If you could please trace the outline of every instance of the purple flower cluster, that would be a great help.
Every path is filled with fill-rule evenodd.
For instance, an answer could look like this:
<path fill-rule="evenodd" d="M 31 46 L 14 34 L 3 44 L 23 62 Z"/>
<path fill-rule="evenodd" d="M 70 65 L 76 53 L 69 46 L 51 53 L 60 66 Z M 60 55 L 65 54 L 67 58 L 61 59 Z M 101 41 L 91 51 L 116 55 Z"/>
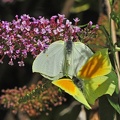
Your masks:
<path fill-rule="evenodd" d="M 24 59 L 28 57 L 28 53 L 31 53 L 32 56 L 35 57 L 43 50 L 47 48 L 49 45 L 51 43 L 58 40 L 63 40 L 65 41 L 69 39 L 74 39 L 76 42 L 78 39 L 78 35 L 82 34 L 83 36 L 84 30 L 80 30 L 82 29 L 76 25 L 79 21 L 79 19 L 78 18 L 74 19 L 74 25 L 67 19 L 66 19 L 64 15 L 62 15 L 58 14 L 57 16 L 53 16 L 49 19 L 45 19 L 45 18 L 41 16 L 37 19 L 28 15 L 24 14 L 25 15 L 20 16 L 20 18 L 16 15 L 15 19 L 12 22 L 2 21 L 0 23 L 0 63 L 3 63 L 4 56 L 8 56 L 10 58 L 9 65 L 14 65 L 14 60 L 18 59 L 18 62 L 19 66 L 24 66 Z M 88 25 L 90 29 L 91 24 L 88 24 Z"/>
<path fill-rule="evenodd" d="M 45 19 L 46 18 L 40 16 L 39 19 L 37 19 L 28 15 L 25 14 L 18 18 L 17 14 L 15 18 L 12 22 L 2 21 L 0 23 L 0 54 L 1 58 L 0 59 L 0 63 L 3 63 L 4 56 L 6 56 L 6 55 L 10 58 L 9 65 L 13 65 L 14 64 L 13 61 L 14 60 L 18 58 L 21 60 L 19 61 L 18 62 L 19 66 L 24 66 L 23 58 L 27 58 L 28 53 L 30 53 L 35 57 L 43 50 L 48 47 L 49 44 L 55 41 L 60 40 L 66 40 L 71 37 L 71 38 L 75 38 L 77 37 L 76 32 L 77 34 L 80 30 L 80 28 L 76 26 L 73 26 L 71 22 L 64 17 L 66 16 L 58 14 L 58 16 L 53 16 L 49 19 L 51 20 Z"/>
<path fill-rule="evenodd" d="M 94 40 L 92 39 L 96 37 L 97 30 L 99 30 L 99 25 L 97 24 L 98 25 L 93 25 L 92 21 L 90 21 L 87 25 L 87 26 L 82 29 L 81 28 L 80 34 L 77 35 L 81 38 L 81 42 L 86 43 L 89 41 Z"/>

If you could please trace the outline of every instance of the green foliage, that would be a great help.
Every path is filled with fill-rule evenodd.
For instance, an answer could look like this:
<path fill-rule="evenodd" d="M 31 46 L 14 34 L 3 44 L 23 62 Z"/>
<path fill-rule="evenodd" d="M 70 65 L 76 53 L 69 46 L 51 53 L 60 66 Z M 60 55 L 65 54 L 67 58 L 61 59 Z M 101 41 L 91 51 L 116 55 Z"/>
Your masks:
<path fill-rule="evenodd" d="M 115 116 L 115 110 L 108 101 L 106 94 L 105 96 L 100 97 L 99 100 L 99 108 L 100 120 L 114 120 Z"/>
<path fill-rule="evenodd" d="M 112 96 L 107 96 L 108 100 L 111 105 L 115 110 L 116 111 L 117 111 L 119 115 L 120 113 L 120 106 L 118 94 L 115 92 L 114 93 Z"/>
<path fill-rule="evenodd" d="M 112 19 L 114 20 L 118 27 L 119 30 L 120 28 L 120 13 L 117 13 L 113 11 L 112 10 L 111 14 L 110 14 Z"/>
<path fill-rule="evenodd" d="M 25 94 L 27 94 L 19 99 L 19 103 L 25 103 L 31 100 L 33 100 L 38 98 L 39 99 L 39 98 L 41 99 L 40 96 L 44 91 L 51 87 L 51 83 L 49 81 L 46 80 L 46 81 L 44 81 L 44 79 L 42 80 L 43 83 L 42 84 L 39 84 L 33 90 Z M 44 83 L 45 82 L 45 83 Z"/>
<path fill-rule="evenodd" d="M 19 99 L 19 103 L 28 102 L 30 100 L 32 100 L 36 98 L 34 97 L 39 97 L 40 95 L 43 91 L 40 86 L 37 86 L 36 88 L 29 93 L 28 93 L 23 97 Z"/>

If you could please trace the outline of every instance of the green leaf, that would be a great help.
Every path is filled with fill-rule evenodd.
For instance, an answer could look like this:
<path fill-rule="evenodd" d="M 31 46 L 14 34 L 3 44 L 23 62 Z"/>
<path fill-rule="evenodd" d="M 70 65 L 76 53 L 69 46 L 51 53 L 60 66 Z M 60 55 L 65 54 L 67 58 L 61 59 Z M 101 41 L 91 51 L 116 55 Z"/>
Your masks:
<path fill-rule="evenodd" d="M 116 0 L 109 0 L 111 6 L 113 6 Z"/>
<path fill-rule="evenodd" d="M 107 97 L 109 102 L 114 109 L 120 114 L 120 106 L 118 94 L 117 95 L 115 91 L 114 94 L 111 96 L 108 95 Z"/>
<path fill-rule="evenodd" d="M 100 120 L 114 120 L 115 114 L 115 110 L 108 101 L 108 99 L 106 95 L 105 95 L 99 98 L 99 110 Z"/>

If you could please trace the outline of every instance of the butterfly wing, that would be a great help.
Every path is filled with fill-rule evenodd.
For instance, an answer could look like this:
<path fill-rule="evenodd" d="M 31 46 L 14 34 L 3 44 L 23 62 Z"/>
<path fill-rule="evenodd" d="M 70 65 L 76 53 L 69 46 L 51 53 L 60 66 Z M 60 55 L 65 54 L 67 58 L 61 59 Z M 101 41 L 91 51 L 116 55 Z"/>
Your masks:
<path fill-rule="evenodd" d="M 44 51 L 39 54 L 36 58 L 33 63 L 32 70 L 33 68 L 33 72 L 38 72 L 46 78 L 50 79 L 52 80 L 63 76 L 63 70 L 64 54 L 64 42 L 62 41 L 57 41 L 53 43 L 52 43 L 44 53 Z"/>
<path fill-rule="evenodd" d="M 77 76 L 77 74 L 79 70 L 86 62 L 89 58 L 90 57 L 94 54 L 93 53 L 89 48 L 89 47 L 84 44 L 80 42 L 73 42 L 73 48 L 71 54 L 71 58 L 68 74 L 71 79 L 73 76 Z"/>
<path fill-rule="evenodd" d="M 64 79 L 60 79 L 58 80 L 52 81 L 52 83 L 60 88 L 70 95 L 74 97 L 75 99 L 83 104 L 89 109 L 91 108 L 87 101 L 86 100 L 83 94 L 80 89 L 76 86 L 72 80 L 67 78 L 62 78 Z"/>
<path fill-rule="evenodd" d="M 86 45 L 80 42 L 70 42 L 70 46 L 69 43 L 67 48 L 64 48 L 67 46 L 65 46 L 63 41 L 58 41 L 53 43 L 52 43 L 49 47 L 45 52 L 41 52 L 36 58 L 33 63 L 33 72 L 37 72 L 41 73 L 42 76 L 51 80 L 55 80 L 60 78 L 64 76 L 66 71 L 64 71 L 65 64 L 67 63 L 70 65 L 68 66 L 67 67 L 67 72 L 69 77 L 72 78 L 74 75 L 75 77 L 78 70 L 78 68 L 80 68 L 93 53 L 92 52 Z M 65 60 L 65 49 L 67 49 L 68 53 L 66 56 L 67 56 L 66 62 Z"/>
<path fill-rule="evenodd" d="M 96 52 L 86 63 L 80 70 L 81 71 L 79 71 L 77 76 L 81 78 L 86 80 L 87 79 L 95 78 L 96 77 L 105 75 L 111 72 L 112 68 L 110 60 L 108 54 L 108 49 L 103 49 L 101 50 Z"/>
<path fill-rule="evenodd" d="M 90 104 L 94 104 L 95 100 L 101 96 L 105 94 L 107 94 L 112 95 L 115 90 L 116 86 L 116 84 L 115 80 L 117 80 L 117 78 L 116 74 L 112 71 L 109 75 L 105 76 L 101 76 L 94 78 L 89 81 L 90 80 L 86 80 L 84 84 L 84 88 L 83 91 L 85 96 L 87 100 Z"/>
<path fill-rule="evenodd" d="M 94 54 L 86 63 L 80 70 L 78 73 L 78 77 L 82 79 L 84 84 L 83 85 L 83 91 L 86 98 L 90 104 L 93 104 L 96 99 L 101 96 L 105 94 L 107 94 L 112 95 L 115 90 L 115 85 L 116 75 L 112 72 L 112 68 L 109 58 L 108 54 L 108 50 L 107 49 L 103 49 L 99 51 Z M 113 76 L 113 77 L 110 76 L 114 75 Z"/>

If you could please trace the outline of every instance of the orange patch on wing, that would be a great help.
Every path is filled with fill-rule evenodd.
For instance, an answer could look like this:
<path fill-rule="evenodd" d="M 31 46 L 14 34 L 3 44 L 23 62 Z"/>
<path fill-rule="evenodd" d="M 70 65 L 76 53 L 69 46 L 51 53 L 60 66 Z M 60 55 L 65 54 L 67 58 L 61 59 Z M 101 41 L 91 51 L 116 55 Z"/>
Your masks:
<path fill-rule="evenodd" d="M 72 96 L 78 101 L 83 104 L 89 109 L 91 109 L 91 107 L 88 103 L 82 92 L 74 83 L 71 79 L 67 78 L 62 78 L 64 79 L 60 79 L 58 80 L 52 81 L 52 83 L 60 88 L 70 95 Z"/>
<path fill-rule="evenodd" d="M 75 95 L 76 91 L 76 86 L 72 80 L 67 78 L 62 78 L 64 79 L 60 79 L 52 82 L 53 84 L 59 87 L 65 91 L 66 92 L 72 95 Z"/>
<path fill-rule="evenodd" d="M 100 76 L 106 75 L 106 74 L 110 73 L 112 67 L 111 66 L 110 60 L 109 59 L 108 53 L 105 48 L 105 51 L 103 48 L 103 50 L 96 52 L 87 62 L 78 73 L 78 77 L 82 78 L 83 79 L 89 79 L 94 78 Z"/>

